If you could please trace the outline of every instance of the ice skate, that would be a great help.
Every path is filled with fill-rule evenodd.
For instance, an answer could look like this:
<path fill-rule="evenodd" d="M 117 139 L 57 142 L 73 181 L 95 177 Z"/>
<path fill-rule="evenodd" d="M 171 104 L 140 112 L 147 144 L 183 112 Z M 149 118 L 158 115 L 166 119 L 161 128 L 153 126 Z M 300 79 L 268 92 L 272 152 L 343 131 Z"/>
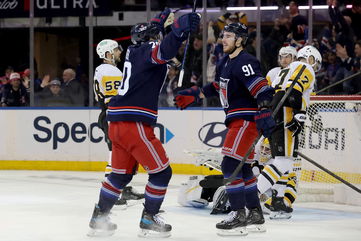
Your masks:
<path fill-rule="evenodd" d="M 93 237 L 100 237 L 109 236 L 113 235 L 116 229 L 117 229 L 117 225 L 111 222 L 110 223 L 109 213 L 102 213 L 98 205 L 95 205 L 95 207 L 89 224 L 90 230 L 87 235 Z"/>
<path fill-rule="evenodd" d="M 218 235 L 223 236 L 244 236 L 248 234 L 246 227 L 247 224 L 246 217 L 245 209 L 241 209 L 237 211 L 232 211 L 229 213 L 227 218 L 219 223 L 216 224 L 217 232 Z"/>
<path fill-rule="evenodd" d="M 118 210 L 123 210 L 127 209 L 127 200 L 119 198 L 115 203 L 114 205 L 115 205 L 114 207 Z"/>
<path fill-rule="evenodd" d="M 144 199 L 145 196 L 144 193 L 140 193 L 136 191 L 133 187 L 129 186 L 128 186 L 124 188 L 122 192 L 121 199 L 126 200 L 137 200 Z"/>
<path fill-rule="evenodd" d="M 272 201 L 270 211 L 271 209 L 270 219 L 290 219 L 292 216 L 293 209 L 290 207 L 286 206 L 286 205 L 284 202 L 284 198 L 282 197 L 277 197 L 277 196 L 273 194 L 272 197 Z"/>
<path fill-rule="evenodd" d="M 147 213 L 145 209 L 144 208 L 142 215 L 140 223 L 140 229 L 141 229 L 138 235 L 140 237 L 148 237 L 165 238 L 171 236 L 172 225 L 166 224 L 162 218 L 159 214 L 159 213 L 154 215 Z"/>
<path fill-rule="evenodd" d="M 247 221 L 247 230 L 250 232 L 266 232 L 266 229 L 264 225 L 265 221 L 263 215 L 262 209 L 260 208 L 252 208 L 254 209 L 250 209 L 246 219 Z"/>

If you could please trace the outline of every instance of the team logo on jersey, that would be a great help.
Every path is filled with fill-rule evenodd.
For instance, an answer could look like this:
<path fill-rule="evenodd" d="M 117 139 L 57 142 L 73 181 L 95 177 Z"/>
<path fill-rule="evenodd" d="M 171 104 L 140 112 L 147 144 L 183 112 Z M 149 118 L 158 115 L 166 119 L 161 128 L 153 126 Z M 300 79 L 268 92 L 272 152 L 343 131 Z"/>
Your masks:
<path fill-rule="evenodd" d="M 220 86 L 219 96 L 220 94 L 220 100 L 223 108 L 228 108 L 229 106 L 227 96 L 228 83 L 230 80 L 231 79 L 227 79 L 220 77 L 219 88 Z"/>
<path fill-rule="evenodd" d="M 222 147 L 226 136 L 227 130 L 223 122 L 213 122 L 205 125 L 199 130 L 198 135 L 199 139 L 205 144 L 211 147 L 215 147 L 218 148 Z"/>

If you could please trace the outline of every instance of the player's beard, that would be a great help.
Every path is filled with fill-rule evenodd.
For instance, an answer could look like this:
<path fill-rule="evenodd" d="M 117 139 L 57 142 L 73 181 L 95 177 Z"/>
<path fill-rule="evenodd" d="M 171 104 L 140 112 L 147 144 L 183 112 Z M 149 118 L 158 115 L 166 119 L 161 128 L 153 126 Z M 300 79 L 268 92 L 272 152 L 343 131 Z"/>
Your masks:
<path fill-rule="evenodd" d="M 227 54 L 232 53 L 230 52 L 234 52 L 233 51 L 235 47 L 236 46 L 230 47 L 232 46 L 227 45 L 225 49 L 225 47 L 223 44 L 223 52 Z"/>

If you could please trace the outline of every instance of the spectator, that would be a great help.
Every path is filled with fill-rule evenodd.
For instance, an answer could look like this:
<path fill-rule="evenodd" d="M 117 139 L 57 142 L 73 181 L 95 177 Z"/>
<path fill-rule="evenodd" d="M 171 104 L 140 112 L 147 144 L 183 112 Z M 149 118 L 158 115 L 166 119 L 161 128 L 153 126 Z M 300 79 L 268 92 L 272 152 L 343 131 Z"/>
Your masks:
<path fill-rule="evenodd" d="M 59 80 L 55 79 L 51 81 L 50 80 L 49 87 L 45 89 L 44 90 L 40 96 L 40 106 L 51 107 L 56 107 L 71 106 L 71 102 L 69 96 L 65 95 L 61 89 L 61 83 Z"/>
<path fill-rule="evenodd" d="M 79 81 L 75 79 L 76 74 L 74 70 L 70 68 L 63 70 L 63 78 L 64 84 L 63 82 L 62 88 L 66 96 L 67 95 L 68 95 L 71 101 L 71 105 L 74 106 L 84 106 L 84 93 L 83 88 L 79 82 Z"/>
<path fill-rule="evenodd" d="M 183 87 L 189 87 L 193 85 L 197 85 L 201 86 L 202 84 L 202 75 L 201 77 L 202 71 L 202 36 L 203 35 L 199 34 L 195 36 L 194 35 L 193 42 L 192 40 L 188 51 L 185 67 L 185 73 L 183 83 Z"/>
<path fill-rule="evenodd" d="M 356 39 L 361 39 L 360 22 L 361 24 L 361 0 L 355 0 L 353 1 L 352 2 L 352 8 L 350 9 L 346 9 L 342 11 L 342 15 L 345 17 L 346 21 L 350 22 L 350 25 L 352 29 L 354 34 L 356 35 Z"/>
<path fill-rule="evenodd" d="M 2 95 L 1 102 L 2 107 L 23 106 L 27 105 L 26 101 L 27 97 L 27 92 L 24 86 L 22 85 L 20 75 L 19 73 L 13 72 L 12 74 L 11 72 L 9 79 L 9 83 L 5 85 L 2 91 Z"/>
<path fill-rule="evenodd" d="M 342 66 L 345 68 L 345 72 L 349 75 L 359 72 L 361 68 L 361 40 L 360 40 L 355 43 L 354 48 L 354 53 L 355 57 L 350 57 L 346 48 L 340 45 L 338 45 L 337 50 L 338 57 L 340 58 L 342 62 Z M 359 76 L 358 76 L 353 79 L 349 80 L 344 83 L 344 86 L 346 93 L 351 94 L 359 93 L 361 90 L 361 77 Z"/>
<path fill-rule="evenodd" d="M 174 106 L 174 102 L 173 100 L 175 95 L 180 89 L 177 88 L 178 81 L 179 75 L 179 71 L 175 66 L 171 66 L 168 73 L 166 80 L 161 91 L 161 93 L 159 99 L 159 106 L 164 107 L 170 107 Z"/>
<path fill-rule="evenodd" d="M 299 13 L 298 3 L 295 1 L 291 1 L 289 4 L 289 11 L 291 18 L 291 23 L 290 27 L 292 38 L 296 43 L 302 45 L 301 48 L 305 43 L 307 30 L 308 22 L 306 18 Z"/>

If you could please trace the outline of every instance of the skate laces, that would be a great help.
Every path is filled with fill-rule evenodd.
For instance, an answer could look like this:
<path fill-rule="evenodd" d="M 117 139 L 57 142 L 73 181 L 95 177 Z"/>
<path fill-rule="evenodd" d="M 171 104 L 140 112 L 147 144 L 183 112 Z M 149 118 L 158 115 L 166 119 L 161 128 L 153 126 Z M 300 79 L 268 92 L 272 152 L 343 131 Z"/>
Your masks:
<path fill-rule="evenodd" d="M 226 223 L 232 222 L 236 217 L 237 215 L 237 211 L 231 211 L 228 215 L 224 221 Z"/>
<path fill-rule="evenodd" d="M 165 226 L 165 221 L 163 217 L 161 216 L 159 215 L 161 214 L 155 214 L 153 217 L 154 221 L 158 224 L 162 226 Z"/>

